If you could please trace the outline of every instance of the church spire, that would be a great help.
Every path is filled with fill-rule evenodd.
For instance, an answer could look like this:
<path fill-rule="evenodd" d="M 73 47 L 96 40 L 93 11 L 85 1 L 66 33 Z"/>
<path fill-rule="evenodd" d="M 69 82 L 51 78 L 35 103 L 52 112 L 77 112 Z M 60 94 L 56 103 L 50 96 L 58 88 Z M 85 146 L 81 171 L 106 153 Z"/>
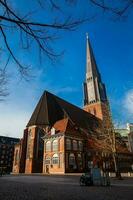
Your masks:
<path fill-rule="evenodd" d="M 100 79 L 100 74 L 97 68 L 97 67 L 93 51 L 90 43 L 88 33 L 86 35 L 86 78 L 87 80 L 88 76 L 99 76 Z"/>
<path fill-rule="evenodd" d="M 94 103 L 100 101 L 105 101 L 107 100 L 105 87 L 101 80 L 101 77 L 97 67 L 96 61 L 94 55 L 89 39 L 88 34 L 86 34 L 86 79 L 84 85 L 84 105 L 88 105 L 92 103 Z"/>

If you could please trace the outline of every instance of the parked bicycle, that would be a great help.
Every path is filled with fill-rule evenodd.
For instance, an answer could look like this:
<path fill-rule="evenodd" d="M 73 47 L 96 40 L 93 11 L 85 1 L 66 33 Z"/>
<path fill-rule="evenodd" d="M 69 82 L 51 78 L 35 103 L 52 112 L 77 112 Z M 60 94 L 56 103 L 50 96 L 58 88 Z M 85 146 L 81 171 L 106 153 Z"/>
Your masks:
<path fill-rule="evenodd" d="M 84 173 L 86 174 L 82 174 L 82 176 L 80 178 L 80 186 L 92 186 L 93 184 L 93 182 L 92 177 L 90 173 Z"/>

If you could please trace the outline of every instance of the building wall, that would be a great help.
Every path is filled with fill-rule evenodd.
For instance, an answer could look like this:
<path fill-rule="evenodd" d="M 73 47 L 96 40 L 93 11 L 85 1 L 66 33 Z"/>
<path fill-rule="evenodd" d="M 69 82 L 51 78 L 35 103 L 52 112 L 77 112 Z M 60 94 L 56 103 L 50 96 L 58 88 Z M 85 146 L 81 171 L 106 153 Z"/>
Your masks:
<path fill-rule="evenodd" d="M 25 129 L 24 132 L 23 137 L 20 141 L 19 144 L 17 144 L 15 145 L 14 154 L 13 170 L 12 172 L 15 173 L 24 173 L 25 171 L 26 154 L 27 147 L 27 143 L 28 129 Z"/>
<path fill-rule="evenodd" d="M 25 173 L 40 173 L 42 172 L 43 162 L 43 140 L 40 138 L 43 136 L 43 132 L 39 131 L 43 129 L 38 128 L 40 127 L 32 126 L 34 127 L 30 127 L 28 128 L 27 139 L 27 145 L 26 156 Z"/>
<path fill-rule="evenodd" d="M 23 137 L 21 144 L 21 154 L 20 163 L 20 167 L 19 171 L 20 173 L 24 173 L 25 171 L 26 158 L 27 144 L 28 130 L 28 128 L 27 128 L 24 130 Z"/>
<path fill-rule="evenodd" d="M 68 135 L 66 136 L 65 137 L 65 148 L 64 146 L 65 150 L 65 172 L 82 172 L 85 168 L 85 142 L 84 138 L 74 137 Z"/>
<path fill-rule="evenodd" d="M 14 150 L 14 155 L 13 164 L 13 168 L 12 172 L 15 173 L 19 173 L 20 171 L 20 165 L 21 151 L 21 143 L 17 144 L 16 143 Z"/>
<path fill-rule="evenodd" d="M 65 168 L 64 151 L 64 136 L 56 135 L 55 135 L 43 140 L 44 141 L 44 148 L 43 165 L 43 173 L 65 173 Z"/>
<path fill-rule="evenodd" d="M 35 164 L 35 152 L 36 148 L 35 150 L 36 146 L 36 133 L 37 135 L 36 131 L 37 131 L 36 127 L 30 127 L 29 129 L 28 127 L 27 140 L 27 145 L 26 158 L 25 173 L 31 173 L 33 172 L 33 168 Z"/>
<path fill-rule="evenodd" d="M 113 127 L 112 126 L 111 118 L 110 113 L 109 106 L 107 102 L 103 103 L 104 102 L 98 102 L 94 103 L 84 106 L 84 110 L 94 115 L 98 118 L 102 120 L 103 122 L 103 126 L 109 128 Z"/>
<path fill-rule="evenodd" d="M 50 135 L 50 133 L 48 137 L 44 138 L 44 150 L 43 169 L 43 173 L 60 173 L 79 172 L 83 172 L 86 166 L 85 165 L 85 142 L 86 138 L 85 134 L 80 132 L 78 128 L 73 127 L 69 128 L 67 126 L 67 131 L 64 133 L 58 133 Z M 58 146 L 55 150 L 54 142 L 57 141 L 57 144 Z M 56 163 L 53 161 L 54 157 L 58 157 Z"/>
<path fill-rule="evenodd" d="M 13 138 L 2 136 L 0 136 L 0 171 L 3 171 L 3 173 L 9 173 L 12 171 L 13 163 L 14 153 L 14 149 L 15 143 L 16 145 L 19 141 L 19 139 L 17 138 Z"/>
<path fill-rule="evenodd" d="M 132 152 L 133 154 L 133 132 L 130 132 L 128 135 L 129 148 L 130 152 Z"/>

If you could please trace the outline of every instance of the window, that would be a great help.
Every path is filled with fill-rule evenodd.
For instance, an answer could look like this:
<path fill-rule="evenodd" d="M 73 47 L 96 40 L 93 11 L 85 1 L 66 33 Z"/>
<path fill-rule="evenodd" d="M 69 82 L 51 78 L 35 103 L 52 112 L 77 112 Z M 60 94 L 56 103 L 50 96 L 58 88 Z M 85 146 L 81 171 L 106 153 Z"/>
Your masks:
<path fill-rule="evenodd" d="M 81 169 L 82 166 L 82 158 L 81 154 L 78 154 L 78 164 Z"/>
<path fill-rule="evenodd" d="M 55 135 L 55 128 L 53 126 L 51 129 L 51 135 Z"/>
<path fill-rule="evenodd" d="M 45 164 L 50 164 L 50 159 L 51 161 L 50 157 L 46 157 L 45 160 Z"/>
<path fill-rule="evenodd" d="M 96 114 L 96 109 L 94 107 L 93 112 L 95 116 Z"/>
<path fill-rule="evenodd" d="M 72 153 L 70 153 L 69 158 L 69 166 L 74 169 L 75 167 L 76 169 L 75 157 L 76 156 Z"/>
<path fill-rule="evenodd" d="M 2 152 L 3 156 L 5 154 L 5 150 L 3 150 Z"/>
<path fill-rule="evenodd" d="M 48 141 L 46 143 L 46 152 L 51 151 L 51 143 L 52 142 Z"/>
<path fill-rule="evenodd" d="M 58 151 L 58 140 L 54 140 L 53 143 L 53 151 Z"/>
<path fill-rule="evenodd" d="M 58 154 L 54 154 L 52 160 L 52 164 L 58 164 L 59 163 L 59 159 Z"/>
<path fill-rule="evenodd" d="M 28 159 L 33 158 L 33 144 L 34 140 L 33 142 L 32 134 L 31 130 L 29 130 L 28 135 L 27 148 L 27 155 L 26 156 Z"/>
<path fill-rule="evenodd" d="M 82 141 L 79 141 L 79 151 L 83 151 L 83 145 Z"/>
<path fill-rule="evenodd" d="M 71 150 L 71 140 L 70 139 L 66 139 L 66 150 Z"/>
<path fill-rule="evenodd" d="M 17 148 L 15 156 L 15 164 L 16 166 L 19 159 L 19 152 Z"/>
<path fill-rule="evenodd" d="M 73 140 L 73 150 L 77 150 L 77 141 L 75 140 Z"/>
<path fill-rule="evenodd" d="M 59 158 L 59 167 L 63 167 L 63 153 L 60 153 Z"/>

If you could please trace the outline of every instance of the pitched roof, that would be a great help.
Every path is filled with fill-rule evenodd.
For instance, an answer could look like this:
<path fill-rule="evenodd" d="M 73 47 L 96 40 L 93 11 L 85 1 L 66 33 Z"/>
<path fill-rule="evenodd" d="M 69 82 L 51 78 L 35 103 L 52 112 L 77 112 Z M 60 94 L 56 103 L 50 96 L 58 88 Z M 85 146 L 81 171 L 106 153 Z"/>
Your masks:
<path fill-rule="evenodd" d="M 68 118 L 65 118 L 56 122 L 55 123 L 53 126 L 57 132 L 64 133 L 66 130 L 68 123 Z"/>
<path fill-rule="evenodd" d="M 71 120 L 73 124 L 85 129 L 93 130 L 97 128 L 98 128 L 100 120 L 93 115 L 72 104 L 54 95 L 49 92 L 45 91 L 41 97 L 30 119 L 27 125 L 27 127 L 34 125 L 48 125 L 52 126 L 56 121 L 63 119 L 67 117 Z"/>

